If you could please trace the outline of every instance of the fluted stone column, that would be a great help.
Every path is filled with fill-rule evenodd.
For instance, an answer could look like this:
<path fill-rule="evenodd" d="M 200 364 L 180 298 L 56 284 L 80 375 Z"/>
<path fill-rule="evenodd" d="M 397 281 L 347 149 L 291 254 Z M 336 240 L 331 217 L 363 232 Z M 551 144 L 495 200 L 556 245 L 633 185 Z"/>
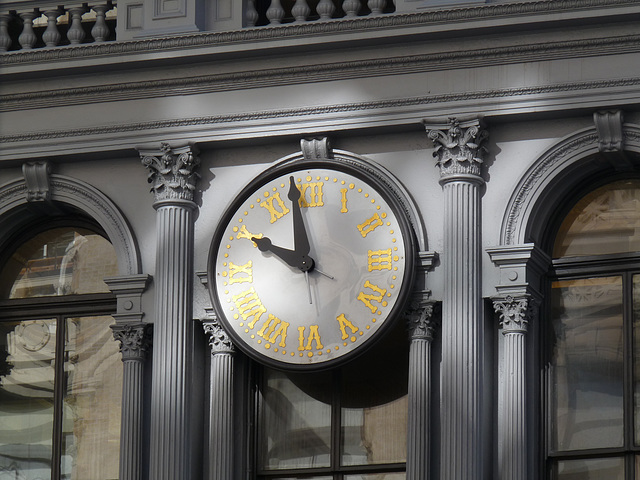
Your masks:
<path fill-rule="evenodd" d="M 234 478 L 233 471 L 233 445 L 234 441 L 233 428 L 233 364 L 235 347 L 215 317 L 203 321 L 203 328 L 209 336 L 209 343 L 211 350 L 210 371 L 210 413 L 209 436 L 209 480 L 222 480 Z M 214 317 L 213 313 L 209 313 L 209 317 Z"/>
<path fill-rule="evenodd" d="M 408 391 L 408 426 L 407 449 L 407 480 L 428 480 L 430 476 L 430 471 L 431 430 L 430 426 L 431 404 L 431 345 L 434 337 L 435 323 L 433 318 L 434 304 L 427 297 L 414 303 L 409 314 L 410 345 Z"/>
<path fill-rule="evenodd" d="M 488 134 L 480 128 L 478 121 L 461 123 L 451 118 L 447 126 L 427 127 L 429 137 L 433 140 L 440 170 L 444 197 L 444 243 L 441 258 L 445 286 L 442 307 L 441 417 L 441 477 L 450 480 L 478 480 L 483 478 L 482 401 L 483 395 L 482 368 L 483 350 L 482 306 L 480 272 L 481 259 L 480 254 L 480 189 L 484 182 L 481 173 L 483 147 L 479 146 Z"/>
<path fill-rule="evenodd" d="M 145 274 L 133 274 L 104 278 L 105 282 L 117 299 L 117 312 L 113 316 L 116 322 L 111 327 L 115 340 L 120 342 L 123 365 L 123 378 L 120 451 L 119 480 L 142 480 L 142 447 L 144 365 L 148 352 L 151 347 L 151 324 L 142 323 L 143 315 L 141 298 L 151 277 Z"/>
<path fill-rule="evenodd" d="M 493 298 L 494 308 L 499 315 L 500 323 L 504 339 L 502 355 L 500 359 L 500 369 L 502 373 L 502 381 L 500 386 L 501 406 L 498 422 L 498 441 L 499 447 L 498 480 L 532 480 L 537 477 L 531 466 L 538 461 L 535 450 L 536 442 L 529 431 L 528 399 L 535 390 L 528 384 L 527 373 L 527 335 L 529 323 L 535 318 L 541 297 L 540 293 L 545 273 L 548 269 L 551 259 L 533 244 L 522 245 L 505 245 L 488 248 L 487 252 L 495 265 L 499 267 L 500 281 L 496 288 L 498 294 Z"/>
<path fill-rule="evenodd" d="M 494 298 L 494 308 L 500 317 L 500 324 L 504 338 L 503 368 L 504 382 L 502 393 L 502 405 L 503 409 L 499 426 L 502 447 L 499 457 L 499 479 L 522 480 L 527 479 L 527 398 L 526 391 L 527 387 L 526 376 L 526 335 L 533 304 L 533 300 L 527 295 L 515 297 L 509 295 L 503 298 Z"/>
<path fill-rule="evenodd" d="M 115 340 L 119 341 L 123 364 L 123 379 L 120 452 L 119 480 L 140 480 L 142 476 L 142 432 L 144 364 L 147 353 L 151 346 L 151 324 L 140 324 L 112 325 L 112 329 Z"/>
<path fill-rule="evenodd" d="M 190 146 L 172 149 L 168 144 L 163 143 L 159 152 L 140 150 L 142 162 L 149 170 L 149 179 L 156 199 L 154 206 L 157 212 L 157 243 L 155 285 L 155 309 L 152 390 L 151 396 L 150 457 L 149 478 L 155 480 L 189 480 L 191 467 L 191 440 L 189 428 L 190 402 L 190 359 L 192 331 L 193 229 L 195 204 L 193 198 L 197 176 L 194 170 L 200 164 L 195 149 Z"/>

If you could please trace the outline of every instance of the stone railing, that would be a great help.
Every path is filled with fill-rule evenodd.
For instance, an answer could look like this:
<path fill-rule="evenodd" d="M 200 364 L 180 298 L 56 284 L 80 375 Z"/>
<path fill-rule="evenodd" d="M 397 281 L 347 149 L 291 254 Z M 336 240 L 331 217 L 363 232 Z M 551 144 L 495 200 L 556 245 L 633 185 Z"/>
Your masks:
<path fill-rule="evenodd" d="M 0 4 L 0 52 L 23 50 L 89 43 L 111 41 L 115 40 L 115 2 L 102 0 L 95 4 L 79 3 L 63 4 L 46 2 L 38 2 L 34 8 L 34 2 L 17 2 L 9 4 Z"/>
<path fill-rule="evenodd" d="M 262 25 L 277 25 L 285 23 L 299 23 L 320 20 L 327 20 L 345 18 L 353 18 L 359 16 L 379 15 L 396 12 L 395 2 L 391 0 L 299 0 L 292 1 L 280 0 L 271 0 L 271 2 L 261 2 L 257 0 L 248 0 L 245 15 L 246 26 L 250 27 Z"/>

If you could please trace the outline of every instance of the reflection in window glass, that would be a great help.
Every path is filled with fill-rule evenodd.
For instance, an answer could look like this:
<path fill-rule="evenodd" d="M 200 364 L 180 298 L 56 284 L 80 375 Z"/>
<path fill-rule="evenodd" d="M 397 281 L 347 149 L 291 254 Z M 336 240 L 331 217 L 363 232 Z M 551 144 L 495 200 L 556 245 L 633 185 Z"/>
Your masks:
<path fill-rule="evenodd" d="M 389 473 L 367 474 L 345 475 L 344 478 L 346 480 L 405 480 L 407 475 L 403 472 L 399 473 Z"/>
<path fill-rule="evenodd" d="M 560 228 L 554 245 L 553 258 L 572 256 L 597 255 L 640 251 L 640 180 L 632 179 L 612 183 L 597 189 L 582 198 L 573 208 L 564 220 Z"/>
<path fill-rule="evenodd" d="M 32 480 L 50 478 L 51 469 L 54 399 L 54 366 L 56 339 L 56 319 L 44 319 L 0 324 L 0 478 Z"/>
<path fill-rule="evenodd" d="M 100 235 L 84 229 L 66 227 L 48 230 L 37 235 L 20 246 L 14 253 L 0 274 L 0 294 L 5 298 L 22 298 L 110 292 L 102 278 L 118 274 L 116 255 L 112 245 Z"/>
<path fill-rule="evenodd" d="M 551 401 L 552 449 L 561 451 L 623 446 L 623 361 L 622 277 L 601 277 L 584 279 L 556 281 L 552 285 L 552 315 L 554 338 L 552 356 Z"/>
<path fill-rule="evenodd" d="M 260 434 L 261 464 L 264 469 L 302 468 L 325 467 L 330 465 L 331 426 L 331 385 L 326 375 L 294 375 L 295 383 L 283 373 L 265 369 L 265 383 L 262 389 L 262 426 Z M 316 397 L 328 394 L 328 401 L 314 398 L 313 393 Z"/>
<path fill-rule="evenodd" d="M 342 408 L 342 465 L 359 465 L 389 463 L 401 463 L 406 461 L 407 415 L 408 410 L 407 396 L 385 404 L 360 408 Z"/>
<path fill-rule="evenodd" d="M 118 468 L 122 380 L 122 363 L 117 343 L 113 339 L 109 326 L 113 321 L 112 317 L 95 316 L 97 317 L 66 318 L 65 367 L 66 380 L 63 409 L 63 435 L 61 469 L 62 478 L 71 480 L 108 479 L 118 479 Z"/>
<path fill-rule="evenodd" d="M 622 458 L 603 458 L 599 459 L 594 459 L 567 460 L 558 462 L 556 473 L 554 477 L 557 480 L 625 480 L 624 469 L 624 462 Z"/>

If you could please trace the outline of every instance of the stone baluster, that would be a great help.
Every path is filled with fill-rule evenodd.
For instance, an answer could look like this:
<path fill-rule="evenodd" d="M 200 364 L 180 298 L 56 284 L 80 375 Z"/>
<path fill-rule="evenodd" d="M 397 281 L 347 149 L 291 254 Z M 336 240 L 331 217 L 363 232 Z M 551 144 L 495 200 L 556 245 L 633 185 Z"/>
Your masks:
<path fill-rule="evenodd" d="M 151 346 L 151 324 L 138 324 L 112 325 L 112 329 L 115 340 L 120 342 L 120 351 L 122 355 L 123 369 L 122 413 L 121 422 L 119 480 L 140 480 L 142 476 L 142 441 L 144 365 L 147 353 Z"/>
<path fill-rule="evenodd" d="M 335 9 L 334 3 L 330 0 L 322 0 L 317 4 L 316 10 L 319 16 L 320 16 L 320 20 L 327 20 L 331 19 Z"/>
<path fill-rule="evenodd" d="M 434 337 L 435 323 L 433 317 L 434 303 L 429 301 L 428 293 L 424 298 L 413 303 L 409 314 L 410 346 L 408 392 L 408 400 L 407 471 L 406 476 L 407 480 L 428 480 L 430 476 L 430 439 L 432 434 L 430 426 L 431 402 L 431 345 Z"/>
<path fill-rule="evenodd" d="M 47 27 L 45 31 L 42 36 L 43 41 L 47 47 L 53 47 L 57 46 L 61 39 L 61 35 L 58 30 L 57 21 L 58 17 L 61 15 L 61 11 L 58 8 L 44 11 L 44 14 L 47 18 Z"/>
<path fill-rule="evenodd" d="M 342 6 L 343 11 L 345 12 L 346 17 L 353 17 L 357 16 L 359 12 L 361 7 L 360 0 L 344 0 Z"/>
<path fill-rule="evenodd" d="M 269 20 L 271 25 L 277 25 L 281 24 L 283 17 L 284 19 L 285 11 L 281 4 L 281 0 L 271 0 L 270 7 L 266 10 L 266 15 Z"/>
<path fill-rule="evenodd" d="M 379 15 L 383 13 L 383 10 L 386 4 L 386 0 L 369 0 L 367 5 L 371 11 L 372 16 L 373 15 Z"/>
<path fill-rule="evenodd" d="M 246 22 L 248 27 L 254 27 L 258 21 L 259 15 L 256 8 L 255 0 L 248 0 L 246 13 L 245 16 Z"/>
<path fill-rule="evenodd" d="M 37 38 L 35 33 L 33 29 L 33 20 L 38 16 L 38 12 L 32 11 L 30 12 L 24 12 L 19 14 L 19 15 L 23 21 L 23 29 L 21 33 L 18 38 L 18 41 L 22 49 L 28 50 L 33 48 L 37 42 Z"/>
<path fill-rule="evenodd" d="M 71 24 L 69 29 L 67 33 L 67 37 L 69 41 L 72 45 L 81 44 L 85 36 L 85 32 L 82 26 L 82 16 L 87 10 L 83 7 L 73 7 L 68 10 L 71 17 Z"/>
<path fill-rule="evenodd" d="M 108 26 L 106 23 L 106 12 L 112 9 L 110 5 L 104 4 L 106 5 L 95 5 L 90 8 L 95 12 L 96 16 L 95 24 L 91 30 L 91 34 L 95 42 L 104 42 L 109 37 L 110 31 Z"/>
<path fill-rule="evenodd" d="M 11 17 L 10 15 L 0 15 L 0 52 L 5 52 L 9 50 L 12 44 L 12 41 L 8 31 L 8 24 Z"/>
<path fill-rule="evenodd" d="M 233 446 L 234 442 L 233 427 L 233 385 L 234 357 L 235 347 L 215 317 L 211 309 L 207 309 L 209 319 L 202 322 L 205 333 L 209 335 L 209 343 L 211 351 L 210 368 L 210 403 L 209 446 L 209 479 L 213 480 L 234 478 L 233 471 Z"/>
<path fill-rule="evenodd" d="M 296 0 L 291 12 L 295 19 L 295 23 L 301 23 L 306 21 L 311 11 L 310 7 L 308 5 L 306 0 Z"/>
<path fill-rule="evenodd" d="M 192 331 L 194 211 L 197 207 L 193 200 L 198 175 L 195 171 L 200 163 L 195 147 L 172 148 L 164 142 L 159 151 L 139 149 L 143 164 L 149 169 L 148 179 L 155 195 L 154 207 L 157 212 L 156 232 L 157 236 L 155 286 L 156 290 L 151 408 L 149 478 L 155 480 L 188 480 L 191 475 L 190 389 L 191 381 L 191 363 L 190 359 Z"/>
<path fill-rule="evenodd" d="M 441 418 L 441 477 L 450 480 L 466 480 L 483 478 L 482 404 L 483 392 L 483 314 L 481 288 L 480 224 L 480 189 L 484 182 L 481 173 L 483 147 L 480 146 L 488 134 L 481 129 L 477 120 L 463 124 L 452 118 L 447 125 L 427 126 L 428 136 L 434 143 L 444 196 L 444 245 L 441 259 L 445 286 L 442 308 Z"/>

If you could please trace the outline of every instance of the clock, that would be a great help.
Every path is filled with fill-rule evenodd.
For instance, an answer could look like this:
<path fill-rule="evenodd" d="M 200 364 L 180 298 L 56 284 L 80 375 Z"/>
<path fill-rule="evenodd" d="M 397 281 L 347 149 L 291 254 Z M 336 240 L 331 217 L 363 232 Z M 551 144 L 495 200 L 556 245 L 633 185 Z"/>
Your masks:
<path fill-rule="evenodd" d="M 405 306 L 413 283 L 415 242 L 402 200 L 386 173 L 378 173 L 370 163 L 355 159 L 328 158 L 290 160 L 269 169 L 248 185 L 239 195 L 224 215 L 214 237 L 209 258 L 208 284 L 218 318 L 236 345 L 251 357 L 276 368 L 302 369 L 327 368 L 346 361 L 375 343 Z"/>

